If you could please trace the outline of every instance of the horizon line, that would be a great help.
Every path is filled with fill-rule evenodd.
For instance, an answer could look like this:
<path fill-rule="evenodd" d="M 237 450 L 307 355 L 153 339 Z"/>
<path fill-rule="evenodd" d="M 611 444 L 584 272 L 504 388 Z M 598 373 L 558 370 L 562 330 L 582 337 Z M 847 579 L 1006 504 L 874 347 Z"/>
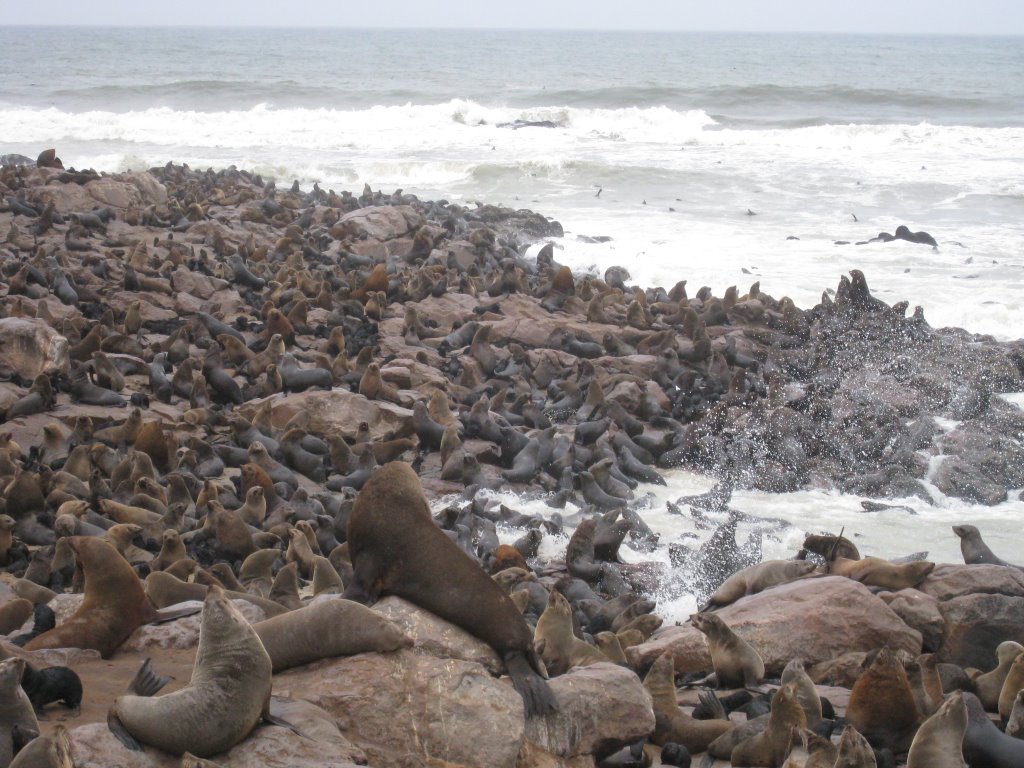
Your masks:
<path fill-rule="evenodd" d="M 630 28 L 615 27 L 500 27 L 477 25 L 446 27 L 442 26 L 336 25 L 310 24 L 210 24 L 154 23 L 145 24 L 127 23 L 84 23 L 62 24 L 28 22 L 0 23 L 0 29 L 156 29 L 260 30 L 303 30 L 386 31 L 403 32 L 407 31 L 434 32 L 521 32 L 544 33 L 584 32 L 670 34 L 684 33 L 695 34 L 778 35 L 828 35 L 894 37 L 948 37 L 952 38 L 971 37 L 1015 38 L 1024 36 L 1024 32 L 996 32 L 894 31 L 890 30 L 854 31 L 826 29 L 812 30 L 777 29 L 751 30 L 714 28 L 704 29 L 676 28 L 672 29 L 640 27 Z"/>

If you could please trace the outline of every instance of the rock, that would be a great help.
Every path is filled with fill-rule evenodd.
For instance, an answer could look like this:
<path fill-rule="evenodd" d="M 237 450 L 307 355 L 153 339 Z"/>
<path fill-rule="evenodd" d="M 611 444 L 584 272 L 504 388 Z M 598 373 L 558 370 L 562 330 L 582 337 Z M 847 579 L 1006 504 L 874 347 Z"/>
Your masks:
<path fill-rule="evenodd" d="M 647 736 L 654 730 L 655 720 L 650 696 L 635 673 L 612 663 L 601 662 L 576 668 L 548 682 L 557 702 L 556 711 L 544 718 L 532 718 L 526 722 L 526 739 L 548 753 L 566 758 L 588 755 L 604 755 Z"/>
<path fill-rule="evenodd" d="M 139 192 L 145 205 L 153 205 L 162 206 L 167 203 L 168 195 L 166 187 L 148 172 L 131 172 L 120 175 L 123 180 L 135 186 Z"/>
<path fill-rule="evenodd" d="M 833 659 L 820 662 L 807 668 L 808 675 L 817 685 L 833 685 L 848 688 L 852 687 L 863 671 L 863 663 L 868 653 L 862 651 L 842 654 Z"/>
<path fill-rule="evenodd" d="M 354 234 L 378 241 L 390 240 L 410 234 L 420 227 L 425 221 L 411 206 L 369 206 L 345 214 L 338 221 L 338 226 L 345 225 Z"/>
<path fill-rule="evenodd" d="M 565 758 L 549 753 L 533 743 L 525 742 L 518 756 L 516 768 L 594 768 L 595 764 L 594 758 L 589 755 L 583 755 L 571 758 Z"/>
<path fill-rule="evenodd" d="M 903 649 L 915 655 L 921 653 L 922 641 L 920 632 L 909 627 L 882 601 L 861 584 L 842 577 L 829 576 L 787 583 L 744 598 L 716 612 L 728 625 L 760 653 L 769 675 L 777 675 L 792 658 L 800 656 L 807 667 L 851 651 L 869 651 L 886 644 L 895 649 Z M 660 653 L 670 649 L 674 655 L 677 674 L 711 669 L 711 661 L 703 635 L 690 625 L 667 627 L 656 632 L 648 642 L 627 650 L 627 656 L 635 669 L 644 670 Z"/>
<path fill-rule="evenodd" d="M 491 647 L 460 628 L 398 597 L 387 597 L 376 603 L 373 609 L 393 622 L 414 641 L 414 649 L 443 659 L 455 659 L 479 663 L 495 676 L 504 673 L 504 665 L 497 653 Z"/>
<path fill-rule="evenodd" d="M 908 588 L 890 594 L 888 600 L 884 594 L 881 598 L 886 601 L 891 609 L 909 626 L 922 634 L 924 652 L 933 652 L 939 650 L 942 640 L 945 624 L 936 598 L 912 588 Z"/>
<path fill-rule="evenodd" d="M 156 624 L 149 624 L 139 627 L 120 647 L 119 651 L 136 652 L 147 654 L 155 650 L 170 649 L 186 649 L 198 646 L 202 601 L 188 601 L 175 606 L 175 608 L 194 607 L 197 613 L 173 621 Z M 263 610 L 254 604 L 244 600 L 231 600 L 250 624 L 264 620 L 266 616 Z"/>
<path fill-rule="evenodd" d="M 342 389 L 334 389 L 330 391 L 308 391 L 281 397 L 275 395 L 272 413 L 274 426 L 283 427 L 297 412 L 304 411 L 310 414 L 309 431 L 320 434 L 337 434 L 351 439 L 355 437 L 359 424 L 364 421 L 369 424 L 372 440 L 390 439 L 397 434 L 412 434 L 412 411 L 389 402 L 377 400 L 372 401 L 361 395 Z M 241 413 L 249 418 L 264 400 L 250 400 L 238 409 Z"/>
<path fill-rule="evenodd" d="M 1000 594 L 969 594 L 940 601 L 938 605 L 946 625 L 939 653 L 941 660 L 965 667 L 971 666 L 981 669 L 992 668 L 996 648 L 1002 641 L 1013 640 L 1024 644 L 1024 597 L 1011 597 Z"/>
<path fill-rule="evenodd" d="M 64 622 L 79 609 L 84 598 L 84 594 L 60 593 L 53 597 L 47 604 L 54 612 L 57 626 Z"/>
<path fill-rule="evenodd" d="M 1006 500 L 1007 494 L 1006 489 L 988 478 L 980 469 L 962 456 L 947 456 L 940 465 L 933 479 L 933 484 L 944 494 L 951 497 L 993 506 Z"/>
<path fill-rule="evenodd" d="M 326 710 L 336 719 L 343 734 L 365 752 L 374 768 L 405 768 L 425 765 L 429 759 L 479 768 L 512 768 L 522 744 L 524 731 L 523 703 L 509 682 L 495 680 L 481 665 L 465 661 L 440 659 L 407 649 L 389 654 L 365 654 L 313 663 L 275 676 L 275 690 L 282 695 L 300 697 Z"/>
<path fill-rule="evenodd" d="M 171 274 L 171 280 L 175 291 L 205 300 L 209 300 L 217 291 L 230 289 L 230 285 L 227 281 L 190 270 L 183 266 L 178 266 Z"/>
<path fill-rule="evenodd" d="M 131 207 L 143 207 L 143 197 L 139 189 L 136 185 L 123 181 L 119 181 L 109 178 L 101 178 L 87 183 L 84 187 L 90 197 L 100 205 L 124 209 Z"/>
<path fill-rule="evenodd" d="M 69 373 L 69 341 L 50 327 L 45 321 L 32 318 L 7 317 L 0 319 L 0 364 L 11 368 L 24 378 L 30 380 L 39 374 Z"/>
<path fill-rule="evenodd" d="M 226 753 L 213 760 L 224 768 L 246 768 L 257 765 L 267 768 L 348 768 L 366 764 L 365 755 L 344 738 L 328 714 L 308 702 L 284 700 L 275 697 L 272 701 L 272 712 L 298 728 L 305 735 L 300 735 L 287 728 L 262 724 L 248 737 Z M 148 746 L 144 752 L 130 752 L 111 734 L 105 723 L 95 723 L 70 730 L 75 768 L 178 768 L 182 762 L 178 758 Z"/>
<path fill-rule="evenodd" d="M 956 597 L 969 594 L 999 594 L 1012 597 L 1024 597 L 1024 571 L 1006 566 L 979 564 L 975 565 L 937 564 L 935 568 L 917 588 L 921 592 L 932 596 L 941 602 Z"/>

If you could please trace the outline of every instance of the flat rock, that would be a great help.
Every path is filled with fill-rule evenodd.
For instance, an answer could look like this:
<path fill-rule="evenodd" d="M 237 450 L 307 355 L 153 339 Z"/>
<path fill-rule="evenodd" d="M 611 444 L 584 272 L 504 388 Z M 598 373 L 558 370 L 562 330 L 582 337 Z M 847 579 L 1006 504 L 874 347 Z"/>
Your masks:
<path fill-rule="evenodd" d="M 1014 597 L 1024 597 L 1024 571 L 1006 566 L 981 564 L 975 565 L 937 564 L 935 568 L 917 588 L 921 592 L 932 596 L 941 601 L 968 594 L 999 594 Z"/>
<path fill-rule="evenodd" d="M 792 658 L 800 656 L 808 667 L 851 651 L 868 651 L 888 644 L 916 655 L 921 652 L 922 640 L 920 632 L 909 627 L 882 601 L 862 585 L 844 577 L 828 576 L 784 584 L 744 598 L 716 612 L 740 637 L 752 645 L 761 655 L 769 675 L 777 675 Z M 711 670 L 711 662 L 704 636 L 690 624 L 659 629 L 648 642 L 627 650 L 627 656 L 635 669 L 644 669 L 666 650 L 673 651 L 677 673 Z"/>

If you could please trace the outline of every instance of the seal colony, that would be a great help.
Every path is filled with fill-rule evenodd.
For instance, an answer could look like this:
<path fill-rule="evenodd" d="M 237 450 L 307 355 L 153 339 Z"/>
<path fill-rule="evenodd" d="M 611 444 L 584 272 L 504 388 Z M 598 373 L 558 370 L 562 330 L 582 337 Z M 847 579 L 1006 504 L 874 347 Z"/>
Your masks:
<path fill-rule="evenodd" d="M 616 766 L 681 765 L 704 749 L 737 765 L 871 765 L 911 754 L 915 765 L 962 742 L 991 761 L 1020 755 L 1014 744 L 977 736 L 992 714 L 1019 728 L 1019 692 L 1024 686 L 1024 572 L 989 551 L 973 525 L 956 526 L 968 567 L 865 556 L 837 532 L 811 532 L 795 559 L 762 563 L 759 536 L 780 525 L 730 507 L 734 487 L 783 491 L 816 485 L 876 497 L 929 496 L 922 485 L 933 453 L 946 457 L 929 480 L 948 496 L 995 504 L 1024 484 L 1024 416 L 995 394 L 1024 389 L 1024 346 L 928 325 L 921 310 L 880 302 L 856 269 L 810 310 L 759 290 L 634 286 L 623 268 L 575 275 L 542 240 L 562 234 L 560 225 L 530 211 L 425 201 L 403 193 L 283 190 L 245 170 L 197 171 L 178 165 L 113 176 L 69 169 L 49 150 L 36 161 L 0 165 L 0 380 L 0 561 L 9 589 L 0 598 L 12 709 L 0 723 L 5 762 L 44 753 L 65 762 L 88 741 L 79 728 L 41 735 L 30 701 L 13 695 L 25 659 L 44 668 L 42 654 L 77 646 L 116 659 L 129 638 L 204 604 L 192 684 L 162 697 L 148 666 L 127 695 L 108 702 L 110 727 L 125 744 L 197 759 L 222 756 L 261 738 L 260 719 L 271 722 L 271 685 L 325 672 L 357 653 L 416 691 L 415 653 L 453 654 L 388 620 L 396 596 L 469 633 L 463 643 L 482 641 L 471 662 L 506 681 L 517 702 L 503 731 L 520 734 L 511 761 L 525 767 L 540 754 Z M 621 544 L 643 553 L 664 545 L 644 521 L 645 487 L 676 466 L 712 473 L 721 481 L 711 492 L 669 505 L 712 534 L 699 547 L 669 542 L 673 565 L 621 562 Z M 617 681 L 605 694 L 641 702 L 637 716 L 612 719 L 590 749 L 559 743 L 552 734 L 598 728 L 577 687 L 586 676 Z M 696 593 L 706 608 L 682 626 L 664 627 L 651 597 L 667 588 Z M 91 680 L 50 665 L 48 702 L 88 700 Z M 797 640 L 788 627 L 763 628 L 781 604 L 798 611 L 817 595 L 829 595 L 827 609 L 793 617 L 793 633 L 821 628 L 821 635 Z M 319 699 L 360 747 L 381 749 L 340 700 Z M 544 500 L 551 513 L 531 516 L 497 502 L 488 491 L 498 487 Z M 976 600 L 999 603 L 999 620 L 981 630 Z M 475 709 L 468 744 L 496 706 L 494 697 Z M 568 535 L 563 558 L 540 558 L 541 544 Z M 849 705 L 832 706 L 824 681 L 849 689 Z M 375 765 L 408 764 L 401 754 L 382 750 Z M 734 538 L 740 520 L 757 528 L 744 546 Z M 84 596 L 54 622 L 66 591 Z M 716 695 L 702 685 L 736 686 Z M 959 422 L 944 433 L 935 418 Z M 251 628 L 241 609 L 261 615 Z"/>

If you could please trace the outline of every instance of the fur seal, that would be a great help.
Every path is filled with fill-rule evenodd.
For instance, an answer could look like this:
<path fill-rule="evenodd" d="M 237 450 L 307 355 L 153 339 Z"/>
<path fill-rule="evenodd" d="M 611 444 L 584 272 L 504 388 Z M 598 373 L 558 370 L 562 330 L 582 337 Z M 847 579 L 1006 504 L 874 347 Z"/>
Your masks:
<path fill-rule="evenodd" d="M 534 638 L 534 645 L 546 665 L 549 675 L 557 676 L 563 674 L 573 667 L 609 660 L 603 652 L 577 637 L 573 632 L 572 611 L 568 601 L 556 588 L 549 591 L 547 606 L 537 622 Z"/>
<path fill-rule="evenodd" d="M 223 591 L 215 586 L 209 589 L 203 604 L 198 651 L 188 687 L 163 696 L 153 697 L 162 685 L 150 685 L 156 681 L 146 662 L 133 682 L 131 692 L 116 699 L 108 714 L 108 727 L 127 748 L 139 751 L 145 743 L 178 756 L 188 751 L 200 757 L 212 756 L 230 749 L 251 733 L 262 717 L 269 718 L 272 667 L 271 660 L 257 634 Z"/>
<path fill-rule="evenodd" d="M 1024 740 L 1024 691 L 1019 691 L 1016 696 L 1006 725 L 1005 733 L 1015 738 Z"/>
<path fill-rule="evenodd" d="M 999 730 L 984 711 L 978 698 L 970 693 L 964 693 L 963 698 L 967 706 L 968 722 L 962 746 L 963 756 L 972 768 L 1017 768 L 1024 765 L 1024 740 L 1011 736 Z"/>
<path fill-rule="evenodd" d="M 9 765 L 14 755 L 14 742 L 13 731 L 18 726 L 22 731 L 38 734 L 40 729 L 35 713 L 29 699 L 21 687 L 21 680 L 26 663 L 22 658 L 10 658 L 0 661 L 0 765 Z"/>
<path fill-rule="evenodd" d="M 78 610 L 67 620 L 53 629 L 38 636 L 25 645 L 25 649 L 31 651 L 52 648 L 73 647 L 98 650 L 103 658 L 108 658 L 139 626 L 157 620 L 162 620 L 190 614 L 194 611 L 159 614 L 147 597 L 139 579 L 130 565 L 110 544 L 96 537 L 75 536 L 61 539 L 57 549 L 68 546 L 76 556 L 85 576 L 84 598 Z"/>
<path fill-rule="evenodd" d="M 998 713 L 1003 720 L 1008 719 L 1018 692 L 1024 689 L 1024 652 L 1017 655 L 1009 668 L 998 699 Z"/>
<path fill-rule="evenodd" d="M 257 623 L 252 625 L 271 659 L 274 672 L 309 663 L 319 659 L 368 652 L 385 653 L 412 646 L 412 640 L 390 621 L 362 604 L 339 598 L 318 601 L 306 606 Z"/>
<path fill-rule="evenodd" d="M 838 753 L 833 768 L 876 768 L 877 764 L 874 752 L 866 738 L 851 725 L 845 725 L 840 738 Z"/>
<path fill-rule="evenodd" d="M 655 729 L 650 738 L 654 744 L 661 746 L 671 743 L 683 744 L 690 752 L 704 752 L 713 741 L 734 727 L 719 705 L 720 717 L 706 720 L 698 720 L 683 711 L 678 704 L 674 679 L 674 663 L 671 652 L 666 652 L 657 658 L 644 678 L 643 684 L 651 696 L 655 715 Z"/>
<path fill-rule="evenodd" d="M 968 723 L 967 707 L 963 699 L 961 692 L 957 691 L 944 701 L 937 711 L 919 727 L 913 739 L 908 755 L 907 768 L 968 768 L 963 758 L 962 747 Z"/>
<path fill-rule="evenodd" d="M 829 566 L 829 573 L 844 576 L 867 586 L 883 587 L 894 591 L 918 586 L 934 569 L 935 563 L 928 561 L 917 561 L 900 564 L 896 564 L 880 558 L 866 557 L 860 560 L 851 560 L 837 557 Z"/>
<path fill-rule="evenodd" d="M 702 610 L 729 605 L 744 596 L 758 593 L 770 587 L 804 577 L 816 570 L 816 566 L 809 561 L 789 560 L 770 560 L 741 570 L 726 579 L 710 597 Z"/>
<path fill-rule="evenodd" d="M 786 759 L 793 729 L 802 729 L 807 727 L 806 717 L 798 699 L 796 686 L 792 683 L 786 683 L 773 697 L 766 730 L 754 735 L 737 744 L 732 751 L 730 761 L 734 766 L 766 766 L 770 768 L 779 768 Z"/>
<path fill-rule="evenodd" d="M 877 749 L 889 748 L 898 753 L 908 749 L 919 722 L 919 714 L 906 672 L 895 653 L 884 647 L 878 651 L 872 664 L 862 673 L 853 686 L 846 712 L 847 721 L 853 726 Z"/>
<path fill-rule="evenodd" d="M 7 635 L 21 628 L 33 614 L 33 604 L 28 600 L 21 598 L 16 598 L 0 606 L 0 635 Z"/>
<path fill-rule="evenodd" d="M 524 700 L 526 715 L 545 714 L 553 708 L 553 696 L 543 676 L 547 673 L 533 647 L 532 632 L 508 595 L 462 549 L 434 524 L 419 479 L 409 465 L 393 461 L 374 472 L 358 495 L 348 525 L 348 544 L 354 575 L 344 597 L 371 604 L 384 594 L 398 595 L 462 628 L 492 646 L 501 655 L 515 687 Z"/>
<path fill-rule="evenodd" d="M 1014 641 L 1004 641 L 996 647 L 997 663 L 996 668 L 975 678 L 974 683 L 974 692 L 981 701 L 986 711 L 997 711 L 999 699 L 1006 677 L 1015 659 L 1024 652 L 1024 646 Z"/>
<path fill-rule="evenodd" d="M 40 736 L 32 740 L 21 750 L 10 764 L 9 768 L 74 768 L 70 738 L 66 729 L 63 725 L 57 725 L 52 736 Z"/>
<path fill-rule="evenodd" d="M 760 656 L 752 646 L 733 632 L 720 617 L 711 613 L 700 613 L 691 615 L 690 619 L 694 626 L 705 635 L 715 672 L 703 681 L 717 687 L 755 687 L 763 681 L 765 672 L 764 664 Z"/>
<path fill-rule="evenodd" d="M 976 564 L 991 564 L 1012 567 L 1024 570 L 1024 566 L 1013 565 L 996 556 L 983 540 L 978 527 L 971 525 L 958 525 L 951 528 L 960 539 L 960 547 L 965 564 L 971 565 Z"/>

